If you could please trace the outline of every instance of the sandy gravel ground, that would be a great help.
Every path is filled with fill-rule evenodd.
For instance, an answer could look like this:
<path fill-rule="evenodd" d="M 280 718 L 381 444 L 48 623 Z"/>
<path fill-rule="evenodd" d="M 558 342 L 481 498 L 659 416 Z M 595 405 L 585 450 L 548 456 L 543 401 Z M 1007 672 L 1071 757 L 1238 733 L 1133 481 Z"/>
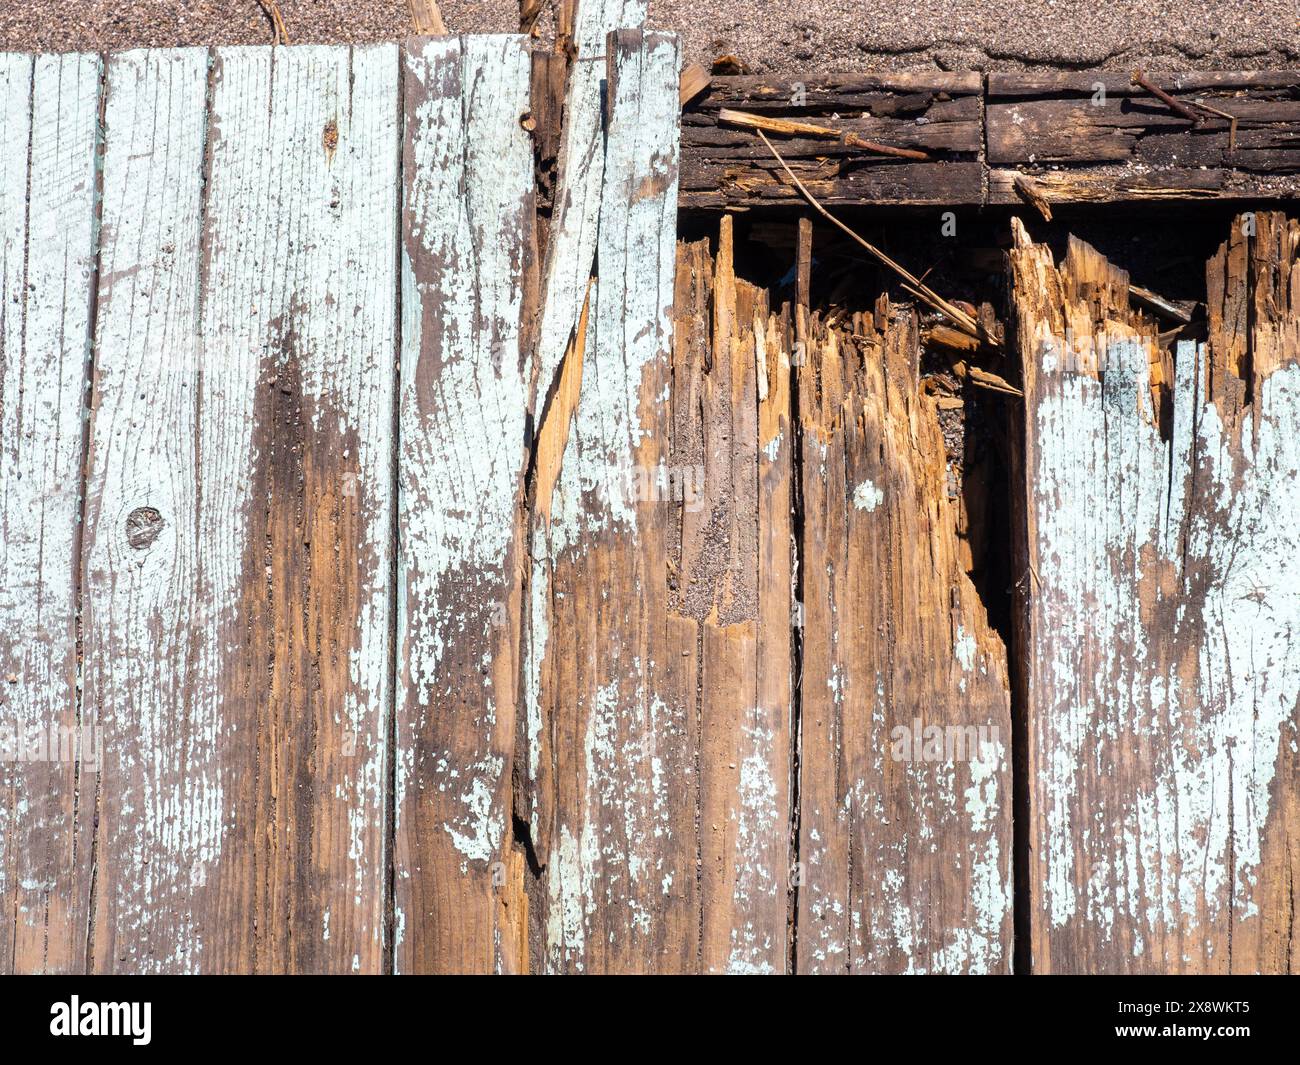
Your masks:
<path fill-rule="evenodd" d="M 855 0 L 650 0 L 650 23 L 683 33 L 688 59 L 706 63 L 722 52 L 738 55 L 754 72 L 790 73 L 874 68 L 1013 69 L 1041 65 L 1129 68 L 1140 64 L 1155 69 L 1300 67 L 1300 7 L 1295 0 Z M 0 49 L 35 51 L 110 50 L 143 46 L 270 42 L 270 23 L 256 0 L 0 0 Z M 293 42 L 372 41 L 401 38 L 411 26 L 405 0 L 278 0 Z M 518 0 L 442 0 L 445 22 L 455 32 L 507 32 L 517 28 Z"/>

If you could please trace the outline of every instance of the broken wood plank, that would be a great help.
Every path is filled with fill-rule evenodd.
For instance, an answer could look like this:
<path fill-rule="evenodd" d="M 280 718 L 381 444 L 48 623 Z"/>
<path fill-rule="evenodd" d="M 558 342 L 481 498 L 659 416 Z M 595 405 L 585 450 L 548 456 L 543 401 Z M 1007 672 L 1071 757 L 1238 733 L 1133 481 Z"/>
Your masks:
<path fill-rule="evenodd" d="M 85 966 L 92 871 L 90 849 L 96 776 L 101 748 L 93 728 L 82 728 L 77 651 L 84 404 L 88 379 L 95 242 L 100 61 L 93 55 L 41 56 L 0 55 L 0 295 L 0 795 L 0 970 L 8 972 L 81 972 Z"/>
<path fill-rule="evenodd" d="M 706 240 L 678 247 L 670 468 L 681 488 L 681 520 L 670 528 L 670 601 L 675 612 L 693 619 L 698 630 L 700 751 L 701 961 L 704 972 L 781 973 L 788 970 L 788 897 L 793 749 L 792 456 L 789 313 L 772 314 L 765 292 L 735 277 L 731 218 L 723 216 L 716 261 L 710 258 Z"/>
<path fill-rule="evenodd" d="M 1296 502 L 1300 430 L 1300 227 L 1279 214 L 1243 216 L 1207 271 L 1211 320 L 1207 344 L 1178 344 L 1170 404 L 1163 413 L 1150 401 L 1155 326 L 1130 311 L 1127 276 L 1084 243 L 1074 240 L 1059 266 L 1018 227 L 1011 262 L 1025 401 L 1024 481 L 1027 504 L 1020 621 L 1027 675 L 1031 942 L 1035 972 L 1285 972 L 1292 969 L 1291 924 L 1297 903 L 1297 736 L 1300 670 L 1293 633 L 1300 624 L 1300 510 Z"/>
<path fill-rule="evenodd" d="M 641 26 L 645 21 L 647 0 L 587 0 L 578 6 L 573 41 L 574 57 L 568 73 L 555 200 L 542 276 L 542 299 L 537 326 L 535 376 L 529 408 L 534 415 L 541 412 L 561 360 L 573 334 L 591 276 L 596 246 L 605 156 L 602 95 L 608 34 L 622 27 Z"/>
<path fill-rule="evenodd" d="M 720 121 L 722 111 L 738 111 L 777 121 L 832 128 L 846 136 L 840 143 L 829 143 L 821 133 L 782 137 L 780 153 L 823 203 L 982 203 L 982 87 L 979 75 L 901 74 L 828 76 L 791 81 L 750 76 L 713 77 L 707 91 L 697 95 L 682 119 L 682 206 L 696 208 L 742 207 L 793 202 L 799 197 L 753 134 Z M 920 154 L 928 160 L 891 158 L 853 145 L 854 138 Z"/>
<path fill-rule="evenodd" d="M 594 288 L 580 389 L 545 532 L 532 551 L 548 575 L 545 615 L 533 614 L 538 674 L 537 730 L 548 734 L 555 791 L 549 849 L 537 855 L 547 873 L 541 927 L 543 965 L 549 971 L 690 971 L 698 965 L 699 933 L 695 788 L 690 787 L 697 753 L 695 625 L 668 609 L 667 536 L 678 509 L 661 479 L 668 459 L 666 428 L 672 384 L 670 359 L 676 226 L 679 60 L 674 36 L 631 29 L 614 35 L 609 51 L 607 140 L 598 241 L 599 278 Z"/>
<path fill-rule="evenodd" d="M 920 336 L 916 312 L 893 309 L 882 296 L 874 314 L 857 314 L 841 328 L 812 315 L 798 337 L 804 360 L 797 373 L 802 451 L 802 647 L 797 958 L 800 973 L 1008 972 L 1011 964 L 1012 928 L 1010 709 L 1006 652 L 964 567 L 956 504 L 949 500 L 947 461 L 934 398 L 919 389 Z"/>
<path fill-rule="evenodd" d="M 399 692 L 397 730 L 395 965 L 398 972 L 524 972 L 528 967 L 525 908 L 501 905 L 508 889 L 521 890 L 523 873 L 512 838 L 511 793 L 518 695 L 521 585 L 525 546 L 521 524 L 531 362 L 522 337 L 529 290 L 534 288 L 532 147 L 518 119 L 528 108 L 530 68 L 526 36 L 468 36 L 411 44 L 405 56 L 406 112 L 400 492 Z"/>
<path fill-rule="evenodd" d="M 115 55 L 108 67 L 103 241 L 86 527 L 86 704 L 100 714 L 105 734 L 93 964 L 101 971 L 380 971 L 385 947 L 385 773 L 391 692 L 392 432 L 396 343 L 397 50 L 376 48 L 217 49 L 212 56 L 210 117 L 205 110 L 210 62 L 206 50 Z"/>
<path fill-rule="evenodd" d="M 1016 203 L 1018 172 L 1027 170 L 1036 178 L 1034 186 L 1046 202 L 1116 202 L 1135 199 L 1244 198 L 1293 196 L 1300 187 L 1300 72 L 1145 74 L 1143 79 L 1174 101 L 1175 107 L 1126 77 L 1100 73 L 1059 75 L 990 74 L 986 112 L 990 203 Z"/>

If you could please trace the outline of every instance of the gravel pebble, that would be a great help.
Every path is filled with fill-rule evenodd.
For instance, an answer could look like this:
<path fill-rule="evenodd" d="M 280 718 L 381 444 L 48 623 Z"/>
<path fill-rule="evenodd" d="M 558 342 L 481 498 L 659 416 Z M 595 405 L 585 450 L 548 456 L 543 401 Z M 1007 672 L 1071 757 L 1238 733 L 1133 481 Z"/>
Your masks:
<path fill-rule="evenodd" d="M 786 74 L 901 68 L 1010 70 L 1041 66 L 1092 66 L 1116 69 L 1277 68 L 1300 66 L 1300 23 L 1295 0 L 875 0 L 799 0 L 650 0 L 650 24 L 682 33 L 687 60 L 708 63 L 720 53 L 737 54 L 754 73 Z M 270 21 L 255 0 L 0 0 L 0 49 L 27 51 L 110 50 L 202 44 L 271 43 Z M 293 43 L 364 42 L 398 39 L 410 31 L 407 0 L 278 0 Z M 444 0 L 441 6 L 446 24 L 456 32 L 513 32 L 518 26 L 518 0 Z"/>

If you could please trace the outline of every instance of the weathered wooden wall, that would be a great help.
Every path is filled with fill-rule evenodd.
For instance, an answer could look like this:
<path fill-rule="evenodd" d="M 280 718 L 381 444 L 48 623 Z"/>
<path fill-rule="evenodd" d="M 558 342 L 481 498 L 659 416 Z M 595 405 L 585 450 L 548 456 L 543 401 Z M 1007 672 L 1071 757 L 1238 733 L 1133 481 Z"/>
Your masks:
<path fill-rule="evenodd" d="M 764 159 L 706 117 L 724 103 L 789 111 L 761 81 L 724 85 L 682 117 L 676 39 L 640 29 L 640 0 L 581 6 L 571 62 L 539 69 L 525 37 L 446 37 L 371 48 L 201 49 L 0 61 L 0 740 L 0 968 L 28 972 L 1009 972 L 1013 961 L 1013 867 L 1035 971 L 1291 970 L 1298 856 L 1295 663 L 1300 312 L 1300 229 L 1277 214 L 1241 219 L 1207 272 L 1208 339 L 1176 349 L 1131 305 L 1127 277 L 1078 241 L 1061 265 L 1020 230 L 1011 258 L 1010 336 L 1023 364 L 1024 399 L 1001 399 L 1019 466 L 1017 643 L 1008 651 L 978 583 L 971 498 L 956 490 L 947 431 L 969 397 L 930 388 L 924 316 L 873 287 L 846 310 L 812 302 L 812 224 L 792 221 L 792 299 L 747 281 L 730 215 L 706 239 L 678 241 L 678 203 L 712 206 L 708 185 L 792 203 Z M 805 105 L 828 114 L 840 92 L 871 113 L 853 128 L 936 152 L 922 167 L 979 197 L 981 83 L 869 78 L 807 83 Z M 814 142 L 789 144 L 791 161 L 826 195 L 888 199 L 896 163 L 831 172 Z M 16 758 L 13 737 L 54 731 L 66 750 Z M 534 167 L 553 147 L 557 166 L 541 212 Z M 567 70 L 568 106 L 559 119 L 550 80 Z M 1014 761 L 1026 806 L 1013 840 Z"/>

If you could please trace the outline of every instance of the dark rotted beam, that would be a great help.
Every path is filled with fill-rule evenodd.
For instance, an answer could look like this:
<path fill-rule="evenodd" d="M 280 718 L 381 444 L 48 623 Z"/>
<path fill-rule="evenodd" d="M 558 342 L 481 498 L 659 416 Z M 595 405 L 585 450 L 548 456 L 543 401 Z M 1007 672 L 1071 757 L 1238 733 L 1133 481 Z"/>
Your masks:
<path fill-rule="evenodd" d="M 1144 87 L 1122 73 L 989 74 L 986 99 L 988 203 L 999 204 L 1023 202 L 1025 177 L 1047 202 L 1120 202 L 1141 200 L 1293 198 L 1300 190 L 1300 72 L 1227 72 L 1143 73 Z M 1172 106 L 1151 89 L 1167 95 L 1178 107 Z"/>
<path fill-rule="evenodd" d="M 983 202 L 982 139 L 982 80 L 979 74 L 926 73 L 825 76 L 800 80 L 745 76 L 713 77 L 707 89 L 687 104 L 682 117 L 681 207 L 686 208 L 738 208 L 796 203 L 802 198 L 754 131 L 719 122 L 719 111 L 727 109 L 824 125 L 882 145 L 922 151 L 930 158 L 917 160 L 888 156 L 825 138 L 772 135 L 772 143 L 816 198 L 826 205 L 871 203 L 976 205 Z"/>

